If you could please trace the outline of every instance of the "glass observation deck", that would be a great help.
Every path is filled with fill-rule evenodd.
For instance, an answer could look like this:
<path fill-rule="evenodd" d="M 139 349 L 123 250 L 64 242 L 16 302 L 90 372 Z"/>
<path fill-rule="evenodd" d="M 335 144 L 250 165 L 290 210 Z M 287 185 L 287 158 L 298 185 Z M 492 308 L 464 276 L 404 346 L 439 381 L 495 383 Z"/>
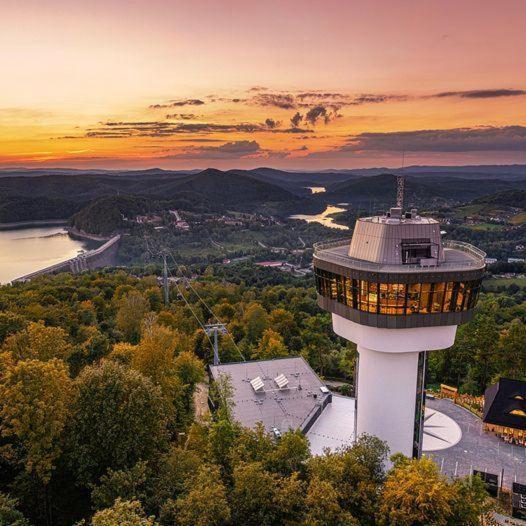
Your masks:
<path fill-rule="evenodd" d="M 314 246 L 314 266 L 318 303 L 324 309 L 364 325 L 389 328 L 407 328 L 424 326 L 455 325 L 469 321 L 478 298 L 485 267 L 485 253 L 470 244 L 456 241 L 441 241 L 434 252 L 435 256 L 422 258 L 419 263 L 386 263 L 361 259 L 349 255 L 351 239 L 344 239 L 326 243 L 319 243 Z"/>

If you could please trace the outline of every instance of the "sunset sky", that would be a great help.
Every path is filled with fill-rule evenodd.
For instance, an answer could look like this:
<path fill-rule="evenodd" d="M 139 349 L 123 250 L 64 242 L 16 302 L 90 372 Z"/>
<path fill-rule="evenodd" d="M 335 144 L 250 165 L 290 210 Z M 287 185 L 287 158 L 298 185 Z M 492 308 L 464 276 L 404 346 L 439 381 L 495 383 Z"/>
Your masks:
<path fill-rule="evenodd" d="M 207 0 L 2 0 L 0 20 L 0 167 L 145 168 L 220 168 L 268 166 L 289 169 L 316 169 L 400 165 L 403 150 L 406 164 L 526 164 L 526 1 L 522 0 L 367 0 Z"/>

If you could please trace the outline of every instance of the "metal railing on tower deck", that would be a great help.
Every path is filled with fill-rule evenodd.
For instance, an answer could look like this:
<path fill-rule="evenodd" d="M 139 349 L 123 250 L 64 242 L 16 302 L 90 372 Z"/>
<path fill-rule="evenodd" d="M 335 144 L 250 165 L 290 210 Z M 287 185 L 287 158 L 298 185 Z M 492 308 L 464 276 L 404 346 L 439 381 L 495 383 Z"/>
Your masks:
<path fill-rule="evenodd" d="M 390 264 L 370 261 L 354 258 L 348 255 L 346 250 L 341 249 L 349 246 L 352 238 L 344 238 L 326 242 L 315 243 L 313 247 L 316 258 L 360 270 L 369 270 L 381 272 L 398 272 L 432 272 L 438 269 L 447 271 L 477 269 L 485 267 L 486 253 L 470 244 L 460 241 L 442 240 L 442 248 L 446 256 L 446 261 L 441 263 L 437 261 L 435 265 L 407 264 Z M 448 261 L 448 254 L 451 259 Z"/>

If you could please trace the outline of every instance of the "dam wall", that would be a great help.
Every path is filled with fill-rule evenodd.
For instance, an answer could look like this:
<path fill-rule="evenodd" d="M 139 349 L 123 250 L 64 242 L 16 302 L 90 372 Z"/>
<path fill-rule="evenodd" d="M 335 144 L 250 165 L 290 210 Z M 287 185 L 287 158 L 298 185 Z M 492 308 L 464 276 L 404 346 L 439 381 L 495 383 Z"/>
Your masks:
<path fill-rule="evenodd" d="M 118 234 L 96 249 L 88 251 L 75 257 L 20 277 L 13 280 L 11 283 L 27 281 L 42 275 L 51 274 L 62 272 L 70 272 L 75 274 L 107 266 L 111 266 L 115 264 L 119 243 L 122 235 Z"/>

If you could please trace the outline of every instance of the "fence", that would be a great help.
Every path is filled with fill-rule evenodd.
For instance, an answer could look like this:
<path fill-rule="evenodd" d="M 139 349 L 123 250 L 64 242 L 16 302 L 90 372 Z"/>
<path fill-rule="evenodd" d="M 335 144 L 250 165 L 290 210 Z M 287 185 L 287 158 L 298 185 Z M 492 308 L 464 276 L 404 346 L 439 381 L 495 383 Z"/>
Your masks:
<path fill-rule="evenodd" d="M 484 396 L 474 396 L 467 394 L 458 393 L 458 389 L 441 383 L 440 387 L 440 391 L 427 391 L 437 398 L 448 398 L 454 401 L 454 403 L 470 411 L 479 418 L 482 418 L 484 402 Z"/>

